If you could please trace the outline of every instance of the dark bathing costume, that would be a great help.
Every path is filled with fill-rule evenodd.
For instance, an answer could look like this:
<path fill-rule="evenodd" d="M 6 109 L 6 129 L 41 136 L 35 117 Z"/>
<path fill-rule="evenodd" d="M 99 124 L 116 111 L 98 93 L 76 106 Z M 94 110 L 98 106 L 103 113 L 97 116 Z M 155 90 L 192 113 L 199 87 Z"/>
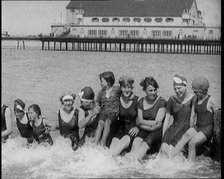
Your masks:
<path fill-rule="evenodd" d="M 144 97 L 140 99 L 138 103 L 138 108 L 142 110 L 142 115 L 144 120 L 155 120 L 159 109 L 164 107 L 165 109 L 166 105 L 166 101 L 164 98 L 160 97 L 159 96 L 156 102 L 155 102 L 153 106 L 147 109 L 144 109 L 143 102 L 145 97 Z M 162 135 L 162 124 L 159 128 L 153 131 L 149 131 L 142 129 L 140 129 L 140 131 L 137 135 L 137 137 L 139 137 L 143 139 L 150 147 L 154 144 L 159 144 L 161 143 Z"/>
<path fill-rule="evenodd" d="M 116 132 L 114 137 L 116 137 L 120 139 L 125 135 L 127 135 L 131 138 L 131 142 L 134 138 L 135 137 L 128 134 L 131 128 L 136 127 L 137 127 L 136 123 L 136 119 L 138 115 L 137 104 L 138 100 L 138 96 L 134 95 L 133 99 L 128 99 L 132 101 L 132 103 L 129 108 L 124 108 L 120 101 L 119 108 L 119 116 L 118 114 L 119 120 L 117 122 L 118 130 Z"/>
<path fill-rule="evenodd" d="M 40 120 L 42 120 L 40 125 L 38 126 L 33 125 L 33 133 L 34 137 L 38 143 L 41 143 L 46 142 L 50 144 L 51 146 L 53 143 L 53 141 L 50 135 L 50 134 L 45 132 L 46 130 L 46 128 L 43 122 L 43 118 Z"/>
<path fill-rule="evenodd" d="M 85 136 L 90 137 L 92 137 L 92 139 L 95 135 L 95 131 L 97 127 L 98 121 L 97 122 L 98 115 L 96 116 L 95 117 L 91 123 L 86 125 L 84 134 L 82 138 L 85 138 Z M 79 107 L 84 111 L 85 115 L 86 118 L 89 114 L 88 109 L 87 109 L 82 106 Z"/>
<path fill-rule="evenodd" d="M 27 138 L 28 143 L 32 143 L 34 139 L 33 133 L 33 129 L 31 125 L 30 124 L 29 118 L 27 112 L 26 114 L 25 112 L 24 117 L 26 117 L 28 122 L 25 124 L 24 124 L 19 121 L 20 120 L 16 118 L 16 123 L 19 131 L 21 135 L 21 137 Z"/>
<path fill-rule="evenodd" d="M 9 106 L 3 105 L 1 109 L 1 132 L 5 131 L 7 129 L 5 116 L 5 112 L 8 107 Z M 5 140 L 9 137 L 7 136 L 5 136 L 4 139 Z"/>
<path fill-rule="evenodd" d="M 1 130 L 2 132 L 6 130 L 7 129 L 6 124 L 5 118 L 5 114 L 6 108 L 9 106 L 3 105 L 1 109 Z"/>
<path fill-rule="evenodd" d="M 184 104 L 183 104 L 177 100 L 174 96 L 171 96 L 168 101 L 166 109 L 168 113 L 173 116 L 174 120 L 170 127 L 167 129 L 163 137 L 162 142 L 162 143 L 166 143 L 169 145 L 173 145 L 174 147 L 181 138 L 185 132 L 189 129 L 190 125 L 190 119 L 191 113 L 192 101 L 193 97 L 188 101 Z"/>
<path fill-rule="evenodd" d="M 61 135 L 66 138 L 70 138 L 72 147 L 74 147 L 75 143 L 77 145 L 79 141 L 79 137 L 78 130 L 79 132 L 78 121 L 78 109 L 74 109 L 74 114 L 71 119 L 68 123 L 64 122 L 61 117 L 60 110 L 58 110 L 58 114 L 59 124 L 60 135 Z"/>
<path fill-rule="evenodd" d="M 214 113 L 211 113 L 211 112 L 207 110 L 207 104 L 210 97 L 210 95 L 208 95 L 208 97 L 204 100 L 202 104 L 198 104 L 196 101 L 195 107 L 195 111 L 197 115 L 197 119 L 195 128 L 197 132 L 201 131 L 206 137 L 208 139 L 210 139 L 212 137 L 213 127 L 213 117 Z"/>

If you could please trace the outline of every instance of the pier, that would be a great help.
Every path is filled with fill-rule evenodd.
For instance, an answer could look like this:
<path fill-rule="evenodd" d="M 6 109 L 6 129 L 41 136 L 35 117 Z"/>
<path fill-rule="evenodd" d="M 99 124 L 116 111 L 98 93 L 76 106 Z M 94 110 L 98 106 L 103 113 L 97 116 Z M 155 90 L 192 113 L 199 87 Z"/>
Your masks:
<path fill-rule="evenodd" d="M 202 54 L 221 55 L 221 41 L 217 40 L 209 40 L 187 39 L 125 39 L 119 38 L 120 39 L 105 38 L 86 38 L 64 37 L 54 37 L 44 36 L 42 37 L 2 37 L 2 40 L 12 40 L 23 41 L 23 45 L 25 50 L 25 45 L 24 41 L 29 40 L 41 41 L 41 49 L 44 50 L 70 51 L 86 51 L 109 52 L 126 52 L 147 53 L 163 53 L 186 54 Z"/>

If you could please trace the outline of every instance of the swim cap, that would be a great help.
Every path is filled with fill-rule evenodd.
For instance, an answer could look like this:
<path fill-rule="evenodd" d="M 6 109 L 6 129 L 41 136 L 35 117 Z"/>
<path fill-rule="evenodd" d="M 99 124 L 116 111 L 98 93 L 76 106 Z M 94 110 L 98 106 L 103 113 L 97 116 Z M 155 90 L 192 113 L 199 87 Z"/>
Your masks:
<path fill-rule="evenodd" d="M 173 85 L 181 85 L 186 86 L 187 82 L 187 80 L 184 76 L 176 75 L 178 74 L 174 75 L 173 80 Z"/>
<path fill-rule="evenodd" d="M 23 111 L 25 108 L 25 103 L 20 99 L 16 99 L 14 102 L 14 110 L 16 110 Z"/>
<path fill-rule="evenodd" d="M 209 86 L 209 82 L 207 78 L 203 76 L 199 76 L 201 77 L 196 77 L 192 82 L 192 89 L 195 90 L 208 91 Z"/>
<path fill-rule="evenodd" d="M 88 87 L 85 87 L 81 90 L 79 94 L 80 100 L 85 101 L 90 101 L 94 100 L 94 96 L 95 96 L 94 92 L 91 87 L 87 86 Z"/>

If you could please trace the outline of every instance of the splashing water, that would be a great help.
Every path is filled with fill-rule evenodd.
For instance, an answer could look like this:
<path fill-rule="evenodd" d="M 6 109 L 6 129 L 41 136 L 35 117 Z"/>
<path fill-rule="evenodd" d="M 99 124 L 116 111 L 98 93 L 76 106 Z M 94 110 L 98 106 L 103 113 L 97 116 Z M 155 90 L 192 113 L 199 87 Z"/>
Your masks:
<path fill-rule="evenodd" d="M 47 178 L 94 177 L 163 177 L 206 177 L 221 177 L 221 168 L 220 164 L 215 162 L 208 158 L 201 156 L 197 158 L 195 163 L 190 163 L 183 155 L 172 160 L 164 159 L 157 157 L 157 154 L 150 155 L 144 160 L 142 164 L 136 163 L 135 161 L 129 160 L 125 157 L 118 157 L 116 158 L 112 157 L 108 149 L 100 146 L 95 146 L 88 138 L 84 145 L 77 150 L 73 152 L 69 139 L 65 139 L 58 134 L 58 131 L 53 131 L 52 136 L 54 139 L 54 144 L 51 146 L 43 146 L 36 144 L 34 144 L 28 148 L 26 144 L 26 140 L 20 137 L 11 138 L 7 140 L 7 142 L 2 145 L 2 164 L 3 178 Z"/>

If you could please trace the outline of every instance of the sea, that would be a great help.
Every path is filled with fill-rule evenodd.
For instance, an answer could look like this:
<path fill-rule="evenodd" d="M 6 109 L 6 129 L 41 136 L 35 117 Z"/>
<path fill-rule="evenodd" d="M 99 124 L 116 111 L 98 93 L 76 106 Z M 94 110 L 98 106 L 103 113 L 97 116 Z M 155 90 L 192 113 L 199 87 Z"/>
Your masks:
<path fill-rule="evenodd" d="M 140 85 L 141 80 L 146 77 L 151 76 L 155 78 L 159 85 L 158 94 L 168 100 L 170 96 L 174 93 L 172 79 L 173 75 L 178 74 L 185 76 L 188 80 L 187 87 L 189 93 L 193 93 L 191 86 L 192 81 L 195 77 L 203 75 L 208 78 L 210 85 L 208 93 L 214 98 L 218 106 L 221 106 L 221 55 L 175 54 L 145 53 L 96 52 L 78 51 L 61 51 L 41 50 L 41 42 L 25 42 L 26 48 L 22 50 L 22 45 L 17 50 L 17 41 L 2 41 L 2 56 L 1 60 L 2 68 L 1 78 L 2 94 L 2 103 L 7 105 L 13 109 L 13 101 L 18 98 L 22 99 L 26 104 L 25 111 L 32 104 L 37 104 L 41 107 L 42 115 L 46 117 L 54 126 L 57 122 L 57 111 L 61 105 L 59 97 L 65 94 L 76 93 L 75 107 L 79 108 L 80 102 L 78 95 L 77 95 L 82 88 L 86 86 L 91 86 L 97 95 L 100 88 L 99 74 L 105 71 L 112 71 L 115 76 L 115 84 L 118 85 L 119 78 L 123 75 L 130 75 L 135 79 L 134 86 L 134 93 L 142 98 L 145 94 Z M 14 119 L 13 124 L 13 132 L 10 138 L 6 142 L 1 144 L 2 166 L 2 179 L 25 179 L 36 178 L 41 179 L 100 178 L 221 178 L 221 163 L 204 156 L 198 156 L 194 163 L 190 162 L 183 156 L 179 156 L 173 160 L 157 158 L 157 154 L 149 155 L 144 159 L 142 164 L 124 157 L 113 158 L 107 148 L 92 145 L 90 138 L 81 148 L 74 152 L 70 146 L 70 141 L 61 137 L 58 130 L 52 131 L 51 134 L 55 144 L 51 146 L 33 145 L 28 148 L 24 139 L 20 137 Z"/>

